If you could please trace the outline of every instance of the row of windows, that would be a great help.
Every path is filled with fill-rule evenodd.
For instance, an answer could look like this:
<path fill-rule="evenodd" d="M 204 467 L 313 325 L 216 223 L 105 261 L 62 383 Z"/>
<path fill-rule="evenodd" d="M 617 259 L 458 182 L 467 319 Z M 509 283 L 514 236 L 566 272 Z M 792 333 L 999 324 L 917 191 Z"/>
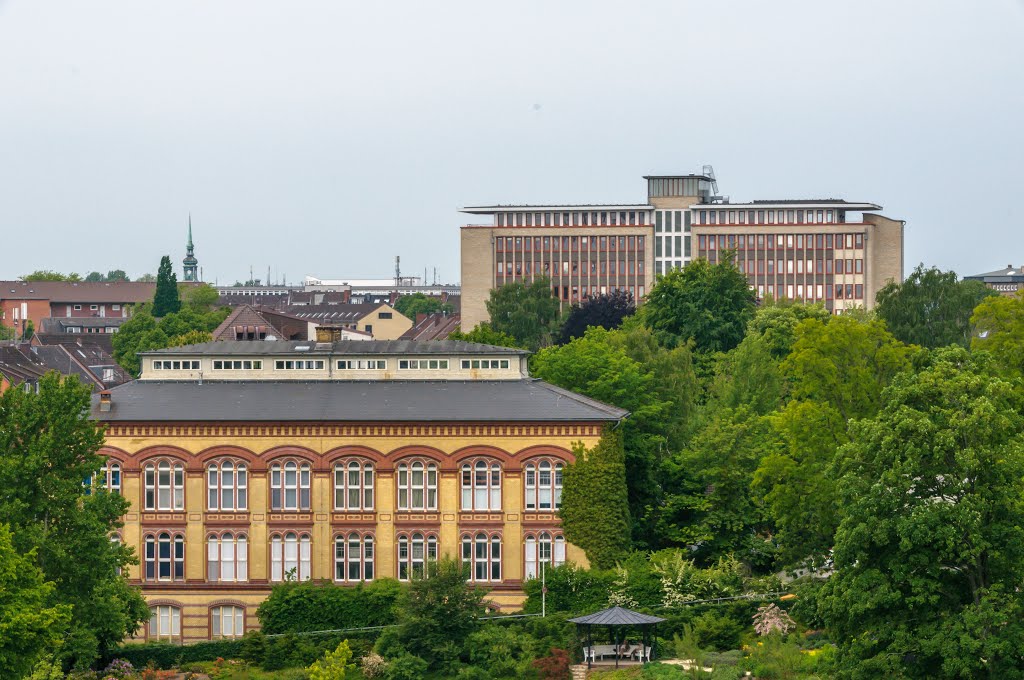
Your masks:
<path fill-rule="evenodd" d="M 147 632 L 148 639 L 155 641 L 179 641 L 181 636 L 181 611 L 179 607 L 172 605 L 159 605 L 151 608 L 151 615 Z M 245 612 L 243 607 L 232 605 L 220 605 L 210 608 L 210 638 L 230 638 L 241 637 L 245 631 Z"/>
<path fill-rule="evenodd" d="M 211 583 L 248 582 L 249 544 L 246 533 L 223 532 L 207 535 L 206 580 Z M 185 577 L 185 540 L 183 532 L 162 531 L 144 535 L 143 577 L 146 582 L 182 582 Z M 310 533 L 297 531 L 273 533 L 270 538 L 270 578 L 271 582 L 302 581 L 311 579 L 312 547 Z M 334 537 L 334 580 L 340 582 L 372 581 L 375 573 L 375 545 L 373 532 L 352 532 Z M 462 560 L 467 565 L 468 579 L 480 582 L 498 582 L 502 581 L 501 534 L 492 532 L 463 533 L 460 543 Z M 399 581 L 425 575 L 425 564 L 438 558 L 438 537 L 434 532 L 402 532 L 397 536 L 396 547 Z M 523 540 L 526 578 L 537 577 L 542 565 L 558 566 L 565 562 L 565 538 L 557 532 L 528 532 Z"/>
<path fill-rule="evenodd" d="M 340 370 L 387 370 L 387 360 L 338 360 L 336 367 Z"/>
<path fill-rule="evenodd" d="M 277 360 L 275 363 L 275 369 L 280 370 L 323 370 L 325 367 L 325 361 L 321 360 Z"/>
<path fill-rule="evenodd" d="M 495 242 L 496 250 L 500 252 L 545 251 L 559 250 L 561 244 L 561 251 L 572 250 L 578 252 L 588 246 L 590 250 L 642 250 L 644 246 L 644 236 L 639 234 L 634 236 L 580 236 L 546 237 L 496 237 Z"/>
<path fill-rule="evenodd" d="M 153 370 L 200 370 L 200 361 L 187 360 L 183 361 L 179 360 L 153 360 Z"/>
<path fill-rule="evenodd" d="M 508 369 L 510 365 L 509 360 L 505 359 L 497 360 L 499 359 L 487 359 L 475 360 L 462 360 L 461 365 L 462 369 Z"/>
<path fill-rule="evenodd" d="M 399 370 L 409 369 L 410 370 L 447 370 L 449 367 L 449 361 L 446 359 L 422 359 L 418 360 L 399 360 Z"/>
<path fill-rule="evenodd" d="M 213 370 L 262 370 L 262 360 L 213 360 Z"/>
<path fill-rule="evenodd" d="M 496 213 L 496 219 L 497 226 L 590 226 L 646 225 L 647 211 L 596 211 L 594 212 L 549 212 L 539 213 Z"/>
<path fill-rule="evenodd" d="M 414 459 L 400 464 L 395 468 L 397 507 L 401 510 L 436 510 L 438 506 L 438 464 Z M 339 510 L 374 510 L 375 468 L 370 461 L 351 459 L 337 462 L 333 468 L 334 490 L 334 509 Z M 243 461 L 221 460 L 207 465 L 207 508 L 212 511 L 246 510 L 248 506 L 248 467 Z M 288 460 L 270 465 L 270 508 L 277 511 L 310 510 L 312 465 L 302 461 Z M 184 467 L 182 463 L 164 459 L 148 463 L 143 467 L 144 489 L 144 506 L 145 510 L 168 511 L 184 509 Z M 478 459 L 461 465 L 462 510 L 501 510 L 502 467 L 497 461 Z M 563 462 L 541 459 L 524 464 L 524 507 L 528 510 L 557 510 L 561 503 Z M 101 472 L 107 490 L 120 493 L 121 473 L 120 464 L 112 463 Z"/>
<path fill-rule="evenodd" d="M 764 259 L 760 257 L 756 259 L 741 259 L 733 262 L 741 272 L 748 274 L 768 275 L 781 274 L 863 274 L 863 259 L 859 258 L 817 260 L 807 259 Z"/>
<path fill-rule="evenodd" d="M 845 222 L 845 211 L 834 211 L 830 209 L 806 210 L 802 209 L 786 210 L 697 210 L 697 223 L 702 224 L 786 224 L 819 224 L 824 223 Z"/>
<path fill-rule="evenodd" d="M 655 237 L 655 257 L 659 258 L 664 257 L 690 257 L 691 251 L 691 237 L 688 235 L 683 237 L 678 236 Z"/>
<path fill-rule="evenodd" d="M 587 262 L 573 261 L 549 262 L 535 262 L 531 267 L 531 261 L 497 261 L 496 266 L 496 274 L 514 275 L 531 274 L 533 269 L 538 273 L 550 274 L 552 273 L 565 275 L 572 274 L 586 273 L 588 269 Z M 615 260 L 590 260 L 589 265 L 589 274 L 629 275 L 638 274 L 643 275 L 645 270 L 644 260 L 618 260 L 618 268 Z M 559 263 L 561 268 L 559 272 Z"/>
<path fill-rule="evenodd" d="M 757 288 L 758 296 L 763 298 L 766 294 L 774 298 L 778 289 L 779 296 L 792 300 L 798 299 L 810 302 L 830 301 L 836 299 L 864 300 L 864 289 L 863 284 L 835 284 L 834 289 L 832 285 L 812 284 L 789 284 L 775 286 L 774 284 L 758 284 Z"/>
<path fill-rule="evenodd" d="M 727 249 L 765 249 L 784 248 L 809 249 L 813 248 L 822 249 L 863 249 L 863 233 L 847 234 L 727 234 L 711 235 L 699 235 L 698 248 L 703 249 Z"/>
<path fill-rule="evenodd" d="M 675 232 L 680 233 L 684 231 L 690 233 L 690 213 L 681 211 L 657 211 L 655 215 L 655 232 Z"/>

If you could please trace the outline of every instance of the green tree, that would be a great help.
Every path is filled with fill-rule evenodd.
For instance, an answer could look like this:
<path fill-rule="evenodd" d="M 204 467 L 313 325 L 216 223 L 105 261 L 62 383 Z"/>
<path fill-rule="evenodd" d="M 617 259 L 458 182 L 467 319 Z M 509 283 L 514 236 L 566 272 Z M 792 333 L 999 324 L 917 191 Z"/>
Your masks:
<path fill-rule="evenodd" d="M 65 274 L 50 270 L 37 270 L 33 272 L 22 276 L 21 280 L 28 282 L 39 281 L 54 281 L 79 282 L 83 280 L 80 275 L 76 273 Z"/>
<path fill-rule="evenodd" d="M 25 677 L 42 657 L 60 644 L 70 620 L 71 608 L 63 604 L 50 605 L 54 588 L 52 583 L 44 582 L 42 573 L 36 563 L 36 554 L 32 552 L 22 555 L 15 550 L 8 526 L 0 523 L 0 667 L 11 677 Z"/>
<path fill-rule="evenodd" d="M 656 507 L 660 498 L 658 474 L 664 450 L 668 446 L 677 417 L 685 417 L 687 409 L 686 400 L 695 388 L 689 365 L 677 370 L 689 371 L 690 381 L 671 386 L 679 392 L 658 389 L 666 380 L 667 374 L 629 356 L 626 346 L 630 344 L 622 332 L 593 327 L 584 336 L 564 345 L 544 348 L 531 359 L 531 374 L 559 386 L 630 411 L 630 415 L 621 425 L 626 465 L 630 472 L 627 481 L 630 515 L 637 519 L 635 538 L 642 543 L 652 541 L 651 524 L 641 520 L 650 508 Z M 632 339 L 635 352 L 639 350 L 640 339 Z M 680 444 L 682 436 L 676 436 L 671 444 Z M 637 329 L 637 333 L 651 337 L 642 329 Z M 688 353 L 684 347 L 678 353 Z"/>
<path fill-rule="evenodd" d="M 452 307 L 449 303 L 442 302 L 441 298 L 428 296 L 420 292 L 412 294 L 400 296 L 396 301 L 394 306 L 395 310 L 407 317 L 415 321 L 417 314 L 448 313 L 452 313 Z"/>
<path fill-rule="evenodd" d="M 152 314 L 156 317 L 162 317 L 170 313 L 178 312 L 181 307 L 181 303 L 178 292 L 176 275 L 173 271 L 169 256 L 164 255 L 161 260 L 158 271 L 156 289 L 153 303 Z"/>
<path fill-rule="evenodd" d="M 84 282 L 103 282 L 105 279 L 103 274 L 97 271 L 93 271 L 86 275 Z"/>
<path fill-rule="evenodd" d="M 179 335 L 174 336 L 168 339 L 168 347 L 178 347 L 211 342 L 213 339 L 212 335 L 208 332 L 200 330 L 191 330 Z"/>
<path fill-rule="evenodd" d="M 595 327 L 610 329 L 618 328 L 624 320 L 636 311 L 636 305 L 632 295 L 625 291 L 617 290 L 610 293 L 590 296 L 581 303 L 573 304 L 562 326 L 559 343 L 564 344 L 575 338 L 583 336 L 588 328 Z"/>
<path fill-rule="evenodd" d="M 976 330 L 972 340 L 972 350 L 990 352 L 998 366 L 1008 375 L 1021 376 L 1024 372 L 1024 293 L 1019 292 L 1015 297 L 996 296 L 985 299 L 976 308 L 971 318 L 971 323 Z"/>
<path fill-rule="evenodd" d="M 763 503 L 776 529 L 775 538 L 779 546 L 779 557 L 783 565 L 822 565 L 834 543 L 834 537 L 838 522 L 838 490 L 835 480 L 826 473 L 839 447 L 848 441 L 847 424 L 832 405 L 817 401 L 793 401 L 769 419 L 783 445 L 762 458 L 753 477 L 753 489 Z"/>
<path fill-rule="evenodd" d="M 8 327 L 3 324 L 2 320 L 0 320 L 0 341 L 5 340 L 10 340 L 15 339 L 16 333 L 15 329 Z"/>
<path fill-rule="evenodd" d="M 798 324 L 792 351 L 782 364 L 783 373 L 792 380 L 791 393 L 795 399 L 819 400 L 831 404 L 844 420 L 873 416 L 879 407 L 881 392 L 897 373 L 909 367 L 913 349 L 896 340 L 880 320 L 844 314 L 825 323 L 812 317 Z"/>
<path fill-rule="evenodd" d="M 685 449 L 669 458 L 662 473 L 668 490 L 659 521 L 659 532 L 667 544 L 693 549 L 701 560 L 706 562 L 733 553 L 759 570 L 769 568 L 774 560 L 773 551 L 766 539 L 772 531 L 767 516 L 751 489 L 754 473 L 762 458 L 777 451 L 780 443 L 767 418 L 756 415 L 747 407 L 719 411 Z"/>
<path fill-rule="evenodd" d="M 129 282 L 130 278 L 124 270 L 117 269 L 119 270 L 112 270 L 108 271 L 107 275 L 105 280 L 109 282 L 119 282 L 117 281 Z"/>
<path fill-rule="evenodd" d="M 216 289 L 211 285 L 204 283 L 191 285 L 179 284 L 179 292 L 183 306 L 183 308 L 189 308 L 198 313 L 205 314 L 213 311 L 219 301 L 220 297 Z"/>
<path fill-rule="evenodd" d="M 693 339 L 697 352 L 727 351 L 740 344 L 745 334 L 747 325 L 754 315 L 756 294 L 750 288 L 745 276 L 734 266 L 731 253 L 723 253 L 720 263 L 710 264 L 707 260 L 698 259 L 681 269 L 676 269 L 659 278 L 649 294 L 640 312 L 642 319 L 665 345 L 676 345 Z"/>
<path fill-rule="evenodd" d="M 495 331 L 509 335 L 525 348 L 533 350 L 552 344 L 559 330 L 561 318 L 559 301 L 552 293 L 551 280 L 545 277 L 541 277 L 530 283 L 515 282 L 492 289 L 486 305 L 492 327 Z"/>
<path fill-rule="evenodd" d="M 780 368 L 780 362 L 773 355 L 770 345 L 764 338 L 755 334 L 749 334 L 736 348 L 720 356 L 715 365 L 715 375 L 710 391 L 714 408 L 736 408 L 747 405 L 755 414 L 764 415 L 776 410 L 782 402 L 787 387 Z"/>
<path fill-rule="evenodd" d="M 581 443 L 574 446 L 575 462 L 566 467 L 563 476 L 563 493 L 560 514 L 566 539 L 584 550 L 592 567 L 600 569 L 609 569 L 628 552 L 630 545 L 630 524 L 625 459 L 621 432 L 608 428 L 594 448 L 589 450 Z"/>
<path fill-rule="evenodd" d="M 977 280 L 960 280 L 954 271 L 943 272 L 934 267 L 926 269 L 921 263 L 902 283 L 890 282 L 877 293 L 875 312 L 886 324 L 889 331 L 902 342 L 932 348 L 956 344 L 968 348 L 971 340 L 971 316 L 973 311 L 986 297 L 999 295 Z"/>
<path fill-rule="evenodd" d="M 836 535 L 835 572 L 822 587 L 818 609 L 839 645 L 840 677 L 962 678 L 967 677 L 1018 678 L 1024 674 L 1024 651 L 1019 642 L 1024 632 L 1021 584 L 1024 579 L 1024 418 L 1024 393 L 1020 382 L 997 378 L 986 356 L 973 357 L 958 347 L 934 350 L 922 370 L 900 374 L 884 394 L 884 405 L 877 417 L 853 424 L 851 443 L 843 448 L 834 469 L 840 487 L 842 520 Z"/>
<path fill-rule="evenodd" d="M 443 559 L 428 563 L 426 578 L 414 578 L 400 600 L 397 611 L 399 623 L 396 637 L 402 647 L 410 653 L 427 661 L 432 669 L 451 668 L 464 653 L 466 640 L 476 627 L 478 617 L 484 613 L 483 599 L 485 590 L 467 584 L 466 568 L 460 560 Z"/>
<path fill-rule="evenodd" d="M 457 340 L 506 347 L 526 349 L 521 343 L 510 335 L 494 330 L 490 323 L 486 322 L 482 322 L 466 334 L 457 329 L 447 337 L 451 340 Z"/>
<path fill-rule="evenodd" d="M 149 613 L 144 599 L 119 571 L 135 560 L 131 548 L 110 541 L 110 534 L 122 526 L 121 521 L 130 503 L 120 495 L 93 488 L 89 494 L 82 482 L 99 472 L 104 459 L 96 453 L 103 441 L 102 426 L 89 418 L 90 390 L 73 378 L 63 379 L 54 372 L 42 377 L 38 394 L 11 389 L 0 395 L 0 488 L 6 489 L 0 497 L 0 518 L 10 525 L 15 549 L 22 554 L 34 554 L 45 579 L 55 585 L 47 606 L 66 605 L 73 613 L 61 653 L 69 662 L 84 668 L 136 630 Z"/>
<path fill-rule="evenodd" d="M 153 274 L 149 273 L 144 273 L 137 278 L 136 281 L 141 282 L 155 282 L 156 278 Z"/>
<path fill-rule="evenodd" d="M 23 326 L 22 339 L 24 341 L 30 341 L 34 334 L 34 325 L 33 321 L 29 319 L 30 320 L 26 320 Z"/>
<path fill-rule="evenodd" d="M 809 304 L 785 299 L 774 301 L 769 299 L 758 308 L 748 327 L 748 335 L 758 336 L 766 345 L 773 357 L 779 361 L 788 357 L 796 338 L 796 328 L 799 323 L 810 317 L 826 324 L 833 315 L 821 304 Z"/>
<path fill-rule="evenodd" d="M 127 371 L 137 378 L 141 372 L 141 364 L 137 352 L 148 351 L 164 348 L 169 346 L 170 339 L 146 308 L 142 308 L 134 313 L 132 317 L 121 326 L 118 332 L 112 337 L 113 356 L 116 362 Z"/>

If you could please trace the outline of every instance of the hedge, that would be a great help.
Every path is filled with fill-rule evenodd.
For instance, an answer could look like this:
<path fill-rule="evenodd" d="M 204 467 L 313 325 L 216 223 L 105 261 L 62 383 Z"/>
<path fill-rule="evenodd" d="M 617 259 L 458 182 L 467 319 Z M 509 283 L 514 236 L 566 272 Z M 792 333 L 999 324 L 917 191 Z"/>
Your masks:
<path fill-rule="evenodd" d="M 392 625 L 396 622 L 395 605 L 404 588 L 398 581 L 391 579 L 379 579 L 368 583 L 361 583 L 354 586 L 341 586 L 326 582 L 283 583 L 274 587 L 269 597 L 259 606 L 257 613 L 264 633 L 272 634 Z"/>

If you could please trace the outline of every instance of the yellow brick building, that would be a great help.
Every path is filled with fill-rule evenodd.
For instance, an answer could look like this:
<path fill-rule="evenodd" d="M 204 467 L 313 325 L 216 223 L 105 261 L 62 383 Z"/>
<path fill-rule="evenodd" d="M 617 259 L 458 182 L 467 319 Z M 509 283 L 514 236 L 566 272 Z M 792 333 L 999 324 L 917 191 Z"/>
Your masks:
<path fill-rule="evenodd" d="M 274 583 L 291 578 L 351 583 L 381 577 L 409 579 L 431 558 L 447 555 L 464 559 L 474 580 L 489 589 L 488 601 L 495 610 L 516 609 L 523 601 L 522 583 L 545 563 L 586 562 L 585 554 L 563 539 L 557 514 L 563 465 L 573 460 L 573 443 L 596 444 L 604 427 L 625 418 L 626 412 L 530 378 L 522 351 L 460 342 L 323 342 L 220 342 L 144 353 L 142 378 L 96 396 L 93 416 L 106 423 L 107 482 L 133 503 L 119 538 L 135 547 L 141 563 L 130 568 L 129 579 L 140 585 L 154 613 L 144 636 L 186 642 L 236 635 L 259 626 L 254 612 Z"/>

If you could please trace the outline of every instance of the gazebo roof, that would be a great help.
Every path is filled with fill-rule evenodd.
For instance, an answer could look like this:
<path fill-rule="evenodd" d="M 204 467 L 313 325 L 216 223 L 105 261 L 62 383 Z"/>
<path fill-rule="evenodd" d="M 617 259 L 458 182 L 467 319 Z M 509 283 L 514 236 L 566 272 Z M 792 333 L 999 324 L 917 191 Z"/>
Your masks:
<path fill-rule="evenodd" d="M 666 621 L 665 619 L 640 613 L 616 606 L 588 615 L 567 620 L 576 624 L 591 625 L 623 626 L 638 625 L 650 625 Z"/>

